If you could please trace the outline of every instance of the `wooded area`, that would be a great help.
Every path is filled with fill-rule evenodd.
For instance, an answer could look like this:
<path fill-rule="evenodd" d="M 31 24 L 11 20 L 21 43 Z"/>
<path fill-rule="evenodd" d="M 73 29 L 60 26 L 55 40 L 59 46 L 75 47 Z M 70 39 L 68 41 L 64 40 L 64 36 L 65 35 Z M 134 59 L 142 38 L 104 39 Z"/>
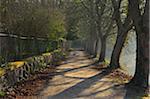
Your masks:
<path fill-rule="evenodd" d="M 106 56 L 107 45 L 111 45 L 114 46 L 111 55 L 109 64 L 106 69 L 113 70 L 123 67 L 120 64 L 120 59 L 122 50 L 128 43 L 129 39 L 128 35 L 135 33 L 136 45 L 136 57 L 135 72 L 134 76 L 129 83 L 125 84 L 127 88 L 131 88 L 135 86 L 142 90 L 143 94 L 147 94 L 149 89 L 149 0 L 0 0 L 0 65 L 7 63 L 11 61 L 20 60 L 26 58 L 30 56 L 39 55 L 47 52 L 51 52 L 57 49 L 61 49 L 65 47 L 72 46 L 70 42 L 74 42 L 79 41 L 76 45 L 80 45 L 78 47 L 82 48 L 93 57 L 97 59 L 96 64 L 103 63 L 107 62 Z"/>

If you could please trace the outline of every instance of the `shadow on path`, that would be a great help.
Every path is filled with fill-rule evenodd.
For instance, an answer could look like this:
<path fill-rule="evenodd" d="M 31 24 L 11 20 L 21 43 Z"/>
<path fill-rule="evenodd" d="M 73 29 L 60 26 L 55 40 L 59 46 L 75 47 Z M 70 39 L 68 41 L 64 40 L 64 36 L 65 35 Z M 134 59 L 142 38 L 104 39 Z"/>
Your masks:
<path fill-rule="evenodd" d="M 57 71 L 51 74 L 49 74 L 49 76 L 53 76 L 60 75 L 64 74 L 64 73 L 73 71 L 83 69 L 87 67 L 93 67 L 91 66 L 95 67 L 93 65 L 94 63 L 87 65 L 84 66 L 71 69 L 64 69 L 66 70 L 58 69 L 56 70 L 63 70 L 59 72 L 57 72 Z"/>
<path fill-rule="evenodd" d="M 80 93 L 91 86 L 93 84 L 95 83 L 93 82 L 96 82 L 101 79 L 105 76 L 109 74 L 110 73 L 112 72 L 110 70 L 106 70 L 104 71 L 103 71 L 100 73 L 92 77 L 90 77 L 86 79 L 85 80 L 80 82 L 73 86 L 67 89 L 62 92 L 61 92 L 58 94 L 53 96 L 49 96 L 48 99 L 70 99 L 74 98 Z"/>
<path fill-rule="evenodd" d="M 36 95 L 37 95 L 42 91 L 49 86 L 50 80 L 54 77 L 58 75 L 64 76 L 66 79 L 67 78 L 81 79 L 85 79 L 86 78 L 74 77 L 65 76 L 64 75 L 65 73 L 77 70 L 83 69 L 87 67 L 94 66 L 92 64 L 94 63 L 84 66 L 76 68 L 63 70 L 64 71 L 57 72 L 56 70 L 52 73 L 46 74 L 45 78 L 44 76 L 42 77 L 38 77 L 44 79 L 45 79 L 45 81 L 43 85 L 42 85 L 40 90 L 37 91 Z M 44 72 L 43 74 L 45 74 Z M 57 83 L 57 85 L 58 85 L 58 84 Z"/>
<path fill-rule="evenodd" d="M 99 93 L 101 93 L 110 89 L 117 89 L 115 90 L 119 89 L 123 89 L 124 87 L 124 85 L 122 84 L 116 84 L 118 85 L 114 85 L 99 91 L 91 93 L 87 95 L 81 95 L 78 97 L 88 97 L 96 95 Z M 102 86 L 101 85 L 101 87 L 102 87 Z M 111 95 L 111 97 L 112 97 L 112 96 Z"/>
<path fill-rule="evenodd" d="M 133 87 L 131 88 L 125 88 L 126 92 L 125 97 L 124 95 L 124 99 L 142 99 L 142 98 L 144 95 L 144 90 L 137 87 Z M 150 98 L 145 98 L 148 99 Z"/>

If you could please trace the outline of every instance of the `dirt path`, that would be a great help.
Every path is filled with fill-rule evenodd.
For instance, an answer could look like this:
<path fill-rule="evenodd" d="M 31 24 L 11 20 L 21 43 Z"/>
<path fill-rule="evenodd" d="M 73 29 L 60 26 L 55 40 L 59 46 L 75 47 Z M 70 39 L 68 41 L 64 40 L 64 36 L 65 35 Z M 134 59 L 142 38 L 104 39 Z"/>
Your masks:
<path fill-rule="evenodd" d="M 35 74 L 35 77 L 29 81 L 25 82 L 23 85 L 19 85 L 18 94 L 18 98 L 16 99 L 36 99 L 38 98 L 25 97 L 23 98 L 19 96 L 22 96 L 28 95 L 30 96 L 34 95 L 35 96 L 39 98 L 37 99 L 130 99 L 126 93 L 126 91 L 124 88 L 123 84 L 128 81 L 128 76 L 121 72 L 117 70 L 112 72 L 99 69 L 100 66 L 93 65 L 94 61 L 87 56 L 83 51 L 74 51 L 70 53 L 70 55 L 66 61 L 65 61 L 59 66 L 54 69 L 54 71 L 49 70 L 49 69 L 39 73 Z M 25 90 L 27 94 L 20 94 L 23 89 L 23 91 Z M 135 98 L 130 98 L 133 99 Z"/>
<path fill-rule="evenodd" d="M 124 90 L 122 90 L 122 87 L 124 86 L 120 86 L 120 83 L 115 82 L 107 76 L 105 76 L 109 74 L 109 72 L 102 72 L 102 70 L 98 70 L 93 68 L 94 66 L 93 64 L 92 66 L 93 60 L 89 59 L 88 58 L 84 52 L 80 51 L 75 51 L 73 52 L 72 52 L 68 60 L 64 62 L 64 64 L 59 66 L 56 70 L 58 75 L 56 75 L 51 79 L 48 81 L 46 87 L 42 89 L 39 93 L 39 95 L 45 96 L 51 99 L 69 99 L 73 98 L 86 99 L 122 99 L 125 94 Z"/>

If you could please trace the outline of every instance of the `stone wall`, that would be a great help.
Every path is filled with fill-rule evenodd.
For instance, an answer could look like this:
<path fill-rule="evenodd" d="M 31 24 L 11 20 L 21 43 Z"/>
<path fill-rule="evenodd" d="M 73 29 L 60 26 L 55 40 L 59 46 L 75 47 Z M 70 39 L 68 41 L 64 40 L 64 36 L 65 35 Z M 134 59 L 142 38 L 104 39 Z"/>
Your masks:
<path fill-rule="evenodd" d="M 52 66 L 52 64 L 57 64 L 60 60 L 64 59 L 65 55 L 62 51 L 56 50 L 58 51 L 51 52 L 53 53 L 48 53 L 38 56 L 31 57 L 19 62 L 14 62 L 8 63 L 6 67 L 3 69 L 5 69 L 3 74 L 1 74 L 0 79 L 0 88 L 1 86 L 0 90 L 3 90 L 8 88 L 9 87 L 14 85 L 18 82 L 27 80 L 30 76 L 31 74 L 42 69 L 43 69 L 48 66 Z M 55 59 L 56 58 L 58 59 Z"/>

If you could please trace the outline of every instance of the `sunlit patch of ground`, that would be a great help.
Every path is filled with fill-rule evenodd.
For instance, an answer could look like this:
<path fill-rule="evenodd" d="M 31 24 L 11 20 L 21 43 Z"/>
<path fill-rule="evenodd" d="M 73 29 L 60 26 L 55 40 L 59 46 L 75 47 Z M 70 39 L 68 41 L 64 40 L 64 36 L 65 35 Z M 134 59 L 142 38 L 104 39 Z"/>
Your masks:
<path fill-rule="evenodd" d="M 58 94 L 68 88 L 78 83 L 79 82 L 81 81 L 79 80 L 68 78 L 66 78 L 62 76 L 56 76 L 48 86 L 47 88 L 43 89 L 42 93 L 41 91 L 40 94 L 41 95 L 48 96 L 52 96 Z"/>
<path fill-rule="evenodd" d="M 93 76 L 99 73 L 100 72 L 95 71 L 97 70 L 92 70 L 88 68 L 84 68 L 84 69 L 76 71 L 65 73 L 64 76 L 70 77 L 83 78 L 88 78 Z"/>

